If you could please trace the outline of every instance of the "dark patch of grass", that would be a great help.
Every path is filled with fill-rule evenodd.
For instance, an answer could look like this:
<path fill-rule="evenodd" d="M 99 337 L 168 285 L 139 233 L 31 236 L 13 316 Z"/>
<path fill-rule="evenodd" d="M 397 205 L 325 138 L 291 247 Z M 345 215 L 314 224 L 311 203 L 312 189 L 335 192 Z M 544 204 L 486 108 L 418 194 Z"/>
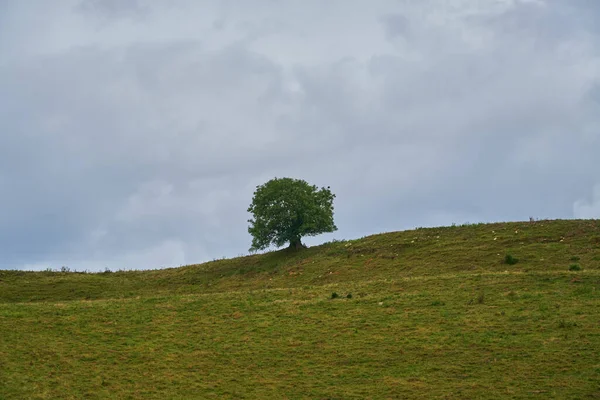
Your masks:
<path fill-rule="evenodd" d="M 484 293 L 482 292 L 478 295 L 477 299 L 477 303 L 480 304 L 484 304 L 485 298 Z"/>
<path fill-rule="evenodd" d="M 504 263 L 508 265 L 514 265 L 518 263 L 519 261 L 519 259 L 515 257 L 510 254 L 506 254 L 504 258 Z"/>
<path fill-rule="evenodd" d="M 581 271 L 582 269 L 580 265 L 576 264 L 571 264 L 569 267 L 569 271 Z"/>
<path fill-rule="evenodd" d="M 569 329 L 575 327 L 577 327 L 577 323 L 575 323 L 575 322 L 562 319 L 560 321 L 559 319 L 558 327 L 562 329 Z"/>

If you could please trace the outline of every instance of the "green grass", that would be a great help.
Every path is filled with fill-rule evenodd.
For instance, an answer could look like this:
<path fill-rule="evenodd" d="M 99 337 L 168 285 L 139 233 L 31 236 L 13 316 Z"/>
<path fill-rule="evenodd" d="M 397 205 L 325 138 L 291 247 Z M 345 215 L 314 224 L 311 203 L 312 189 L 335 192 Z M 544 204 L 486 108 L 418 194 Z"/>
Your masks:
<path fill-rule="evenodd" d="M 328 398 L 332 399 L 433 398 L 447 399 L 548 398 L 592 399 L 600 396 L 600 220 L 489 224 L 425 229 L 376 235 L 357 240 L 331 243 L 297 252 L 282 251 L 165 270 L 94 274 L 0 271 L 0 399 L 191 398 Z M 519 259 L 518 265 L 505 264 L 506 253 Z M 568 271 L 574 260 L 583 267 L 580 271 Z"/>

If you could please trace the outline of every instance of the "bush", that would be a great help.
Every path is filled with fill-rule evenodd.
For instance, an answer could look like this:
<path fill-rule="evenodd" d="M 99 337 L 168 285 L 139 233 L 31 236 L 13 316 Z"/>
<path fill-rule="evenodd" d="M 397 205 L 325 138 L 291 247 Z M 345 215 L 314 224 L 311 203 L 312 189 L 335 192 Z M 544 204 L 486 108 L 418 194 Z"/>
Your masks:
<path fill-rule="evenodd" d="M 569 267 L 569 271 L 581 271 L 581 269 L 582 269 L 580 265 L 576 264 L 571 264 Z"/>
<path fill-rule="evenodd" d="M 518 263 L 519 261 L 519 259 L 514 257 L 510 254 L 506 254 L 505 258 L 504 259 L 504 263 L 510 265 L 514 265 Z"/>
<path fill-rule="evenodd" d="M 331 295 L 331 299 L 334 299 L 339 298 L 339 295 L 335 292 L 334 291 Z"/>

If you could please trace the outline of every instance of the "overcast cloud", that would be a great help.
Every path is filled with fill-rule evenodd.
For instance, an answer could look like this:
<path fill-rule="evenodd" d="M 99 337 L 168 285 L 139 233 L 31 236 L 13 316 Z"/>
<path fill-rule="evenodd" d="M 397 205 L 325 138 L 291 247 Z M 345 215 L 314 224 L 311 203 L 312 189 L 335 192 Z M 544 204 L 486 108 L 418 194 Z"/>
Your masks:
<path fill-rule="evenodd" d="M 381 0 L 226 1 L 74 0 L 40 1 L 3 0 L 0 9 L 0 268 L 40 269 L 65 265 L 75 269 L 159 268 L 245 254 L 250 245 L 246 212 L 255 186 L 275 176 L 301 178 L 336 192 L 335 219 L 339 231 L 307 240 L 309 244 L 419 226 L 542 218 L 600 218 L 600 2 L 583 0 Z"/>

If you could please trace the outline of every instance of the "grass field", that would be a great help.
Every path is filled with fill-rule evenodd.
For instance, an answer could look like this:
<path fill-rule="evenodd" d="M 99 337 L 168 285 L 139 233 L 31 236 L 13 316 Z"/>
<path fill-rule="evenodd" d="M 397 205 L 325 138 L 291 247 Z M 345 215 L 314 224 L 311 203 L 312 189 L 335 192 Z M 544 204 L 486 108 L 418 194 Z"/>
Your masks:
<path fill-rule="evenodd" d="M 358 399 L 368 398 L 511 399 L 600 399 L 600 220 L 578 220 L 488 224 L 422 229 L 376 235 L 357 240 L 330 243 L 297 252 L 287 250 L 166 270 L 98 273 L 0 271 L 0 399 L 185 399 L 189 398 Z M 512 265 L 505 262 L 508 254 L 519 260 Z"/>

